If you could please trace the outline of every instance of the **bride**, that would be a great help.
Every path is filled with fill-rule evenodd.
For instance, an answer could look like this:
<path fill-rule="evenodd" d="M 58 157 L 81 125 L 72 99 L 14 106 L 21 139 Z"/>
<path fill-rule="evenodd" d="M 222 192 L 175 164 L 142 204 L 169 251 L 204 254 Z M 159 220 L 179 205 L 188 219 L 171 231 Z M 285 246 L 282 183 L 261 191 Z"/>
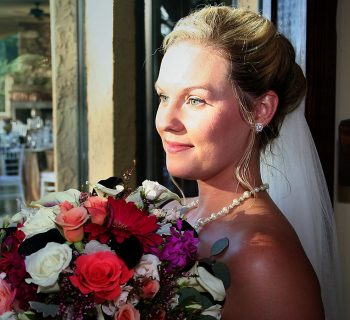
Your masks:
<path fill-rule="evenodd" d="M 172 176 L 198 181 L 199 198 L 186 206 L 186 219 L 199 231 L 200 245 L 199 252 L 202 257 L 210 255 L 210 247 L 217 240 L 224 237 L 229 238 L 229 249 L 219 258 L 229 266 L 231 279 L 222 315 L 224 319 L 324 319 L 324 311 L 318 279 L 294 229 L 267 193 L 269 186 L 262 181 L 260 170 L 260 155 L 278 135 L 284 117 L 298 106 L 305 93 L 306 82 L 300 67 L 296 64 L 294 49 L 288 40 L 266 19 L 252 12 L 221 6 L 204 8 L 180 20 L 173 31 L 165 38 L 163 46 L 165 53 L 155 87 L 160 101 L 156 119 L 156 126 L 161 138 L 166 155 L 167 169 Z M 303 211 L 295 215 L 304 215 Z"/>

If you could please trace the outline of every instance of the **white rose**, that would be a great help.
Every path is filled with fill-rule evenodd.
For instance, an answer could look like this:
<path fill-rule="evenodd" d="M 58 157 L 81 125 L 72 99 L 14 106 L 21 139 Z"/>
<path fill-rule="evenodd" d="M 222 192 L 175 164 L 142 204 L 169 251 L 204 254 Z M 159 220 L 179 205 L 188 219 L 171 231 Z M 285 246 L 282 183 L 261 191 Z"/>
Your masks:
<path fill-rule="evenodd" d="M 199 266 L 197 261 L 188 273 L 188 276 L 179 279 L 178 282 L 179 286 L 192 287 L 200 292 L 207 292 L 211 294 L 214 300 L 219 301 L 224 301 L 226 294 L 224 285 L 221 279 L 219 279 L 206 270 L 204 267 Z"/>
<path fill-rule="evenodd" d="M 70 189 L 65 191 L 59 192 L 55 192 L 49 193 L 37 201 L 32 202 L 31 205 L 42 205 L 49 204 L 53 205 L 62 203 L 62 202 L 66 201 L 70 202 L 74 207 L 79 206 L 79 200 L 81 192 L 78 190 L 74 189 Z"/>
<path fill-rule="evenodd" d="M 143 208 L 144 203 L 143 202 L 141 195 L 142 187 L 138 187 L 135 191 L 128 195 L 125 200 L 127 202 L 132 202 L 139 208 Z"/>
<path fill-rule="evenodd" d="M 24 232 L 24 233 L 27 239 L 28 238 L 39 233 L 42 233 L 47 231 L 56 227 L 55 223 L 54 223 L 56 215 L 54 214 L 55 207 L 48 208 L 44 207 L 39 208 L 36 213 L 28 217 L 28 218 L 24 224 L 25 225 L 19 229 Z"/>
<path fill-rule="evenodd" d="M 148 180 L 144 180 L 146 181 L 143 181 L 142 185 L 144 192 L 145 195 L 147 199 L 152 200 L 159 198 L 162 194 L 170 190 L 161 185 L 157 182 L 152 181 Z"/>
<path fill-rule="evenodd" d="M 49 242 L 45 247 L 30 255 L 25 258 L 26 271 L 30 274 L 31 278 L 26 279 L 26 283 L 34 283 L 41 286 L 46 287 L 54 285 L 57 280 L 60 273 L 63 270 L 68 266 L 72 258 L 72 249 L 66 244 L 60 244 L 53 242 Z"/>
<path fill-rule="evenodd" d="M 219 320 L 220 318 L 221 320 L 221 306 L 217 304 L 216 304 L 204 310 L 201 314 L 204 315 L 208 315 L 213 317 Z"/>
<path fill-rule="evenodd" d="M 164 201 L 170 199 L 175 199 L 179 201 L 180 203 L 180 199 L 179 196 L 172 192 L 170 190 L 156 182 L 148 180 L 145 180 L 142 184 L 144 194 L 145 194 L 146 199 L 151 200 L 156 200 L 159 202 Z"/>
<path fill-rule="evenodd" d="M 146 254 L 141 257 L 141 259 L 139 263 L 135 268 L 134 273 L 134 278 L 140 276 L 152 278 L 158 281 L 160 280 L 159 276 L 158 267 L 159 263 L 160 265 L 160 261 L 158 257 L 154 255 L 150 254 Z"/>
<path fill-rule="evenodd" d="M 13 224 L 18 225 L 16 224 L 21 223 L 24 221 L 28 220 L 28 219 L 36 214 L 38 210 L 38 208 L 34 207 L 29 207 L 24 205 L 21 209 L 21 211 L 13 215 L 10 220 L 10 224 Z"/>
<path fill-rule="evenodd" d="M 84 253 L 87 254 L 92 254 L 98 252 L 110 252 L 112 251 L 110 247 L 109 246 L 105 244 L 101 244 L 100 242 L 95 240 L 92 240 L 86 244 L 84 249 Z"/>

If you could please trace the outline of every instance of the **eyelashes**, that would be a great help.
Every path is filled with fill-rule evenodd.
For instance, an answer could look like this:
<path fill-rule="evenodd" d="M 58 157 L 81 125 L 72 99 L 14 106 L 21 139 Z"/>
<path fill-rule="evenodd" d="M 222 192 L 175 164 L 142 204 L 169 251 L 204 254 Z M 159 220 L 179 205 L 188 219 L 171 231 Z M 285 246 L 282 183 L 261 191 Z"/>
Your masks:
<path fill-rule="evenodd" d="M 185 103 L 192 106 L 197 106 L 201 105 L 206 104 L 205 100 L 202 99 L 198 97 L 193 96 L 189 96 L 186 100 Z M 158 94 L 159 99 L 159 103 L 164 104 L 168 103 L 170 99 L 170 97 L 164 94 Z"/>
<path fill-rule="evenodd" d="M 205 101 L 204 100 L 197 97 L 190 97 L 188 98 L 186 103 L 187 103 L 193 106 L 197 106 L 203 104 L 205 104 Z"/>
<path fill-rule="evenodd" d="M 163 94 L 158 94 L 159 100 L 160 103 L 164 103 L 168 102 L 169 98 L 169 97 Z"/>

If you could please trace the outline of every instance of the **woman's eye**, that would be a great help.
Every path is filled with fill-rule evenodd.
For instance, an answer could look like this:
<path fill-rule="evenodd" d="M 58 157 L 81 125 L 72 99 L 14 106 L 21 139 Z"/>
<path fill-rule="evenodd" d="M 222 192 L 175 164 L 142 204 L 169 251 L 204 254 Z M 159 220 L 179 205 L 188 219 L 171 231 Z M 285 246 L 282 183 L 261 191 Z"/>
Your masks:
<path fill-rule="evenodd" d="M 193 106 L 198 106 L 196 105 L 204 104 L 205 102 L 205 101 L 199 98 L 194 97 L 190 97 L 188 100 L 188 103 Z"/>
<path fill-rule="evenodd" d="M 165 95 L 161 94 L 159 94 L 159 101 L 160 103 L 164 103 L 168 101 L 169 97 Z"/>

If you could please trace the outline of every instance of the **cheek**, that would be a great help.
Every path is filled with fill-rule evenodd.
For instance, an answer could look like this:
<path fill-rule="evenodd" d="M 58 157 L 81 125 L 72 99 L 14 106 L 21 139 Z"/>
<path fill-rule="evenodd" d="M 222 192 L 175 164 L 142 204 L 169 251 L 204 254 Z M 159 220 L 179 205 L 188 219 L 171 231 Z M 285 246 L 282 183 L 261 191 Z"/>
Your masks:
<path fill-rule="evenodd" d="M 246 136 L 250 129 L 248 124 L 242 119 L 238 111 L 232 111 L 228 112 L 223 112 L 217 115 L 211 117 L 210 121 L 206 122 L 205 126 L 201 126 L 200 134 L 204 136 L 207 141 L 212 141 L 216 145 L 221 145 L 226 144 L 233 145 L 242 139 Z"/>
<path fill-rule="evenodd" d="M 215 156 L 216 160 L 222 159 L 237 162 L 243 154 L 248 143 L 249 135 L 251 130 L 249 125 L 243 120 L 238 112 L 227 112 L 219 115 L 219 117 L 212 118 L 210 122 L 207 123 L 200 133 L 203 146 L 206 146 L 204 151 L 209 156 L 206 160 L 210 160 L 211 156 Z"/>
<path fill-rule="evenodd" d="M 161 134 L 160 125 L 161 113 L 158 108 L 155 119 L 155 126 L 157 131 L 160 136 Z"/>

